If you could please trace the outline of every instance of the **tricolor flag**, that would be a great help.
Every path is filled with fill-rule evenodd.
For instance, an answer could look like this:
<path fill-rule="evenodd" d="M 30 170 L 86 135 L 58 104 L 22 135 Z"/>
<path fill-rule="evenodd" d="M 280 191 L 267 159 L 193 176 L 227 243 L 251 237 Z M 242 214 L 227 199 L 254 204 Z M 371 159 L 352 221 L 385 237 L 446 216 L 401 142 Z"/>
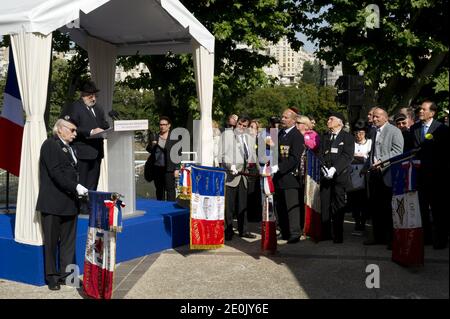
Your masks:
<path fill-rule="evenodd" d="M 178 205 L 184 208 L 186 208 L 190 207 L 191 194 L 192 190 L 191 183 L 191 169 L 189 164 L 183 164 L 181 167 L 179 177 L 176 197 L 176 201 Z"/>
<path fill-rule="evenodd" d="M 276 253 L 277 248 L 276 219 L 274 205 L 273 194 L 275 191 L 272 179 L 270 175 L 270 167 L 268 162 L 262 169 L 262 174 L 263 176 L 261 181 L 262 197 L 262 217 L 261 240 L 261 251 L 267 253 L 272 254 Z"/>
<path fill-rule="evenodd" d="M 391 160 L 397 162 L 390 166 L 393 190 L 392 205 L 392 213 L 394 233 L 392 245 L 392 260 L 404 266 L 416 266 L 424 264 L 424 252 L 423 231 L 421 221 L 421 216 L 417 190 L 416 185 L 416 176 L 417 170 L 420 166 L 420 161 L 414 158 L 403 161 L 401 159 L 410 155 L 406 153 Z"/>
<path fill-rule="evenodd" d="M 97 299 L 111 299 L 113 290 L 113 277 L 115 268 L 116 256 L 116 231 L 110 231 L 110 229 L 114 229 L 118 230 L 121 226 L 121 208 L 125 206 L 120 199 L 116 199 L 112 197 L 113 193 L 105 192 L 89 191 L 89 198 L 91 209 L 91 213 L 89 217 L 89 225 L 86 246 L 83 282 L 83 289 L 87 296 Z"/>
<path fill-rule="evenodd" d="M 304 232 L 306 236 L 310 236 L 313 240 L 317 242 L 321 240 L 322 232 L 322 225 L 320 205 L 320 170 L 321 165 L 319 160 L 315 154 L 308 148 L 306 159 L 306 169 L 305 192 L 304 198 L 305 204 L 305 217 Z"/>
<path fill-rule="evenodd" d="M 190 249 L 210 249 L 223 247 L 224 241 L 224 219 L 225 197 L 225 189 L 226 173 L 224 169 L 198 166 L 192 165 L 190 174 L 192 187 L 190 223 Z"/>
<path fill-rule="evenodd" d="M 24 123 L 23 108 L 17 80 L 15 68 L 12 51 L 10 46 L 9 55 L 9 63 L 2 112 L 0 118 L 0 167 L 13 174 L 19 177 L 22 140 Z"/>

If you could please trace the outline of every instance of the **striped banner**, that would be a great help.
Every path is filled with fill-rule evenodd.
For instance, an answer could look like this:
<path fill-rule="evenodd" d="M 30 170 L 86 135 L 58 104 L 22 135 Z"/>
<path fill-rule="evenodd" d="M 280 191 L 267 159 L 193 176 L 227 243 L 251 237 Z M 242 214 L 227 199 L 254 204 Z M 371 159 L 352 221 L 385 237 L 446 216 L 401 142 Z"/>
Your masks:
<path fill-rule="evenodd" d="M 223 247 L 224 243 L 224 219 L 225 197 L 225 188 L 226 174 L 225 170 L 218 168 L 207 167 L 192 165 L 190 174 L 192 191 L 190 210 L 190 249 L 211 249 Z"/>
<path fill-rule="evenodd" d="M 305 217 L 304 232 L 306 236 L 310 236 L 313 240 L 317 242 L 321 240 L 322 232 L 322 222 L 320 204 L 320 161 L 312 151 L 308 148 L 306 155 L 306 166 L 305 189 L 304 202 L 305 200 Z"/>
<path fill-rule="evenodd" d="M 263 175 L 267 174 L 269 176 L 263 176 L 261 181 L 262 197 L 262 216 L 261 239 L 261 249 L 263 253 L 275 254 L 277 250 L 276 220 L 274 202 L 273 198 L 273 194 L 275 190 L 272 179 L 270 175 L 270 163 L 267 163 L 262 170 Z"/>
<path fill-rule="evenodd" d="M 2 113 L 0 117 L 0 168 L 4 169 L 12 174 L 19 176 L 24 120 L 23 106 L 19 90 L 14 62 L 12 50 L 10 46 L 9 55 L 9 61 L 7 78 L 6 83 Z"/>
<path fill-rule="evenodd" d="M 111 299 L 113 290 L 113 278 L 116 261 L 116 233 L 122 229 L 121 222 L 121 209 L 125 206 L 120 199 L 115 198 L 111 192 L 105 192 L 89 191 L 89 197 L 91 212 L 89 219 L 89 227 L 87 237 L 84 268 L 83 285 L 83 289 L 86 295 L 92 298 L 99 299 Z"/>
<path fill-rule="evenodd" d="M 393 190 L 392 205 L 392 213 L 394 233 L 392 245 L 392 260 L 404 266 L 419 266 L 424 264 L 424 241 L 423 232 L 420 209 L 416 184 L 417 169 L 420 168 L 420 161 L 414 158 L 412 158 L 401 162 L 402 157 L 406 157 L 410 154 L 407 153 L 398 157 L 394 158 L 396 163 L 390 166 Z"/>

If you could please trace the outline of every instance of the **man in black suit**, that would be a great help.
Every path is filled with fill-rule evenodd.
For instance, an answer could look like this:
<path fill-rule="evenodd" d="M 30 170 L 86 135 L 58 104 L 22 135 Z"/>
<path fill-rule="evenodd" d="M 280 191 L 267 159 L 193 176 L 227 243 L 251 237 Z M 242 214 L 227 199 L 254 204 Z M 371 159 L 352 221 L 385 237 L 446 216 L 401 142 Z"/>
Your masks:
<path fill-rule="evenodd" d="M 62 117 L 68 115 L 71 119 L 78 127 L 78 134 L 73 143 L 73 147 L 76 152 L 78 160 L 78 167 L 80 178 L 80 183 L 84 185 L 91 190 L 96 190 L 99 178 L 101 161 L 104 156 L 103 145 L 103 138 L 88 138 L 109 128 L 109 124 L 106 120 L 103 108 L 96 103 L 96 94 L 99 90 L 96 88 L 95 83 L 91 81 L 86 81 L 81 88 L 81 98 L 64 109 L 62 113 Z"/>
<path fill-rule="evenodd" d="M 446 198 L 448 195 L 448 186 L 450 166 L 450 160 L 448 152 L 449 130 L 447 126 L 434 119 L 437 112 L 437 108 L 435 103 L 427 100 L 420 105 L 419 116 L 420 122 L 415 123 L 410 129 L 410 139 L 412 140 L 413 148 L 421 148 L 417 155 L 421 162 L 421 165 L 418 171 L 418 191 L 425 243 L 433 243 L 434 249 L 443 249 L 447 247 L 449 231 L 449 226 L 448 211 L 446 211 Z M 431 215 L 433 221 L 431 225 Z"/>
<path fill-rule="evenodd" d="M 329 132 L 325 133 L 321 140 L 319 151 L 319 157 L 322 163 L 322 177 L 320 183 L 320 188 L 321 210 L 323 224 L 323 239 L 333 239 L 334 243 L 343 243 L 343 226 L 346 203 L 345 201 L 346 189 L 350 187 L 350 182 L 351 163 L 353 159 L 355 144 L 354 137 L 349 133 L 343 130 L 345 120 L 342 114 L 337 112 L 332 112 L 328 118 L 327 125 Z"/>
<path fill-rule="evenodd" d="M 275 189 L 275 200 L 278 220 L 282 239 L 286 240 L 289 244 L 299 242 L 301 233 L 300 218 L 300 207 L 298 193 L 301 186 L 298 176 L 298 170 L 300 157 L 304 149 L 304 137 L 295 127 L 297 115 L 296 109 L 288 108 L 283 112 L 281 120 L 281 129 L 278 136 L 278 164 L 272 163 L 271 167 Z"/>
<path fill-rule="evenodd" d="M 54 136 L 47 139 L 41 146 L 39 167 L 40 179 L 40 188 L 36 206 L 36 210 L 41 212 L 41 218 L 44 242 L 45 276 L 49 289 L 58 291 L 68 275 L 65 267 L 75 263 L 75 245 L 77 218 L 79 211 L 78 197 L 87 194 L 88 190 L 79 183 L 77 168 L 78 161 L 73 150 L 70 145 L 77 135 L 77 128 L 72 122 L 59 118 L 53 129 Z M 57 252 L 59 242 L 59 254 Z"/>

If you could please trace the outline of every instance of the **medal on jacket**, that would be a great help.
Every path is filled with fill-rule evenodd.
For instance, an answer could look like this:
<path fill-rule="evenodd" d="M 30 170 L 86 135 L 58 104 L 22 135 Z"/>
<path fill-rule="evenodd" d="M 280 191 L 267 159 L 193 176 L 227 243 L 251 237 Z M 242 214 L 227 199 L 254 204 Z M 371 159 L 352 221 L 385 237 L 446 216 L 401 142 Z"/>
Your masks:
<path fill-rule="evenodd" d="M 286 145 L 280 145 L 280 156 L 284 158 L 287 158 L 289 154 L 289 152 L 290 146 Z"/>

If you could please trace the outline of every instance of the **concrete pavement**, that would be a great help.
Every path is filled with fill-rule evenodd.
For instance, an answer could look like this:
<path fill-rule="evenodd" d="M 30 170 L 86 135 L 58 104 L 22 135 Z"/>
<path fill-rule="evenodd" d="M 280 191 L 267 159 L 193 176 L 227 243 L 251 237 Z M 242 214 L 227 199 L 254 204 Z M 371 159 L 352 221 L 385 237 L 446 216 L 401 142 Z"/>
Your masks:
<path fill-rule="evenodd" d="M 350 235 L 354 224 L 346 220 L 344 244 L 334 244 L 330 241 L 315 243 L 306 239 L 296 244 L 288 244 L 284 241 L 278 241 L 278 253 L 274 256 L 265 256 L 260 253 L 260 229 L 258 223 L 251 223 L 251 230 L 259 236 L 255 239 L 242 239 L 236 236 L 221 249 L 204 251 L 190 251 L 188 245 L 146 256 L 118 265 L 115 273 L 114 298 L 121 299 L 221 299 L 225 298 L 248 299 L 361 299 L 399 298 L 404 299 L 449 299 L 449 249 L 435 250 L 430 246 L 425 246 L 425 266 L 417 268 L 405 268 L 396 264 L 391 261 L 391 252 L 384 246 L 362 246 L 363 238 Z M 38 287 L 0 279 L 0 298 L 48 299 L 78 299 L 83 298 L 81 291 L 64 285 L 60 291 L 51 291 L 45 287 Z M 380 272 L 380 288 L 367 289 L 366 284 L 366 267 L 371 264 L 378 265 Z"/>

